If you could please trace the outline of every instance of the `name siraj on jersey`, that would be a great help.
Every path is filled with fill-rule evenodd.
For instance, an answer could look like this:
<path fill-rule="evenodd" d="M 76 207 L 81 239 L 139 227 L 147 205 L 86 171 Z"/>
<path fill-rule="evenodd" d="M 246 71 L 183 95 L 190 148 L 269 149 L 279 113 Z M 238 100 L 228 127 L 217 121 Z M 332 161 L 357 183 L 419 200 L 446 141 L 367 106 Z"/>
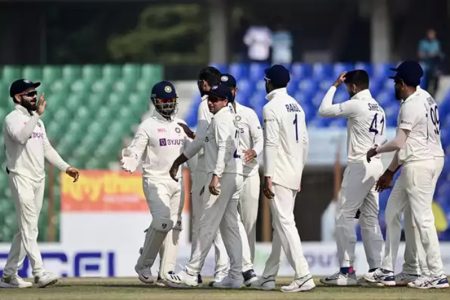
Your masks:
<path fill-rule="evenodd" d="M 285 106 L 288 112 L 299 112 L 301 111 L 298 105 L 294 104 L 286 104 Z"/>
<path fill-rule="evenodd" d="M 369 112 L 370 111 L 378 111 L 380 110 L 378 104 L 372 103 L 368 103 Z"/>

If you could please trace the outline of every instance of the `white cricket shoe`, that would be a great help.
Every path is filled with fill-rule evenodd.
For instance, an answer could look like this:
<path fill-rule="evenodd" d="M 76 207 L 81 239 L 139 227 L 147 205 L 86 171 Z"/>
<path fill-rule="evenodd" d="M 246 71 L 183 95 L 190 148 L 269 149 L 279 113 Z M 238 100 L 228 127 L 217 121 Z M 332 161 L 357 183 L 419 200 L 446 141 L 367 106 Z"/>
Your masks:
<path fill-rule="evenodd" d="M 290 284 L 286 286 L 282 286 L 280 290 L 283 292 L 297 292 L 308 291 L 314 289 L 315 287 L 316 286 L 312 277 L 309 273 L 308 275 L 302 277 L 298 279 L 293 280 Z"/>
<path fill-rule="evenodd" d="M 32 286 L 32 283 L 24 280 L 18 275 L 13 275 L 9 276 L 2 276 L 2 278 L 0 280 L 0 288 L 28 288 Z"/>
<path fill-rule="evenodd" d="M 255 281 L 250 284 L 250 288 L 261 290 L 271 290 L 275 289 L 276 286 L 275 277 L 271 276 L 267 277 L 261 276 L 262 277 L 258 277 L 256 281 Z"/>
<path fill-rule="evenodd" d="M 37 274 L 34 278 L 34 283 L 40 288 L 44 288 L 50 285 L 52 285 L 56 283 L 58 281 L 59 277 L 57 275 L 47 271 L 46 271 L 38 275 Z"/>
<path fill-rule="evenodd" d="M 227 276 L 220 281 L 215 281 L 212 285 L 212 287 L 216 288 L 229 289 L 237 289 L 241 288 L 243 281 L 242 279 L 234 279 L 229 276 Z"/>
<path fill-rule="evenodd" d="M 176 274 L 167 274 L 166 282 L 168 286 L 178 288 L 188 288 L 197 287 L 199 286 L 198 279 L 198 275 L 192 275 L 188 273 L 188 272 L 184 270 Z"/>
<path fill-rule="evenodd" d="M 420 275 L 416 274 L 411 274 L 403 272 L 402 272 L 395 275 L 395 282 L 397 286 L 407 286 L 408 284 L 409 283 L 414 281 L 420 277 Z"/>
<path fill-rule="evenodd" d="M 377 268 L 373 273 L 373 277 L 375 281 L 378 285 L 387 286 L 395 286 L 396 284 L 395 277 L 392 271 L 386 270 L 381 268 Z M 366 276 L 363 277 L 367 280 Z"/>
<path fill-rule="evenodd" d="M 147 284 L 151 284 L 154 282 L 154 278 L 152 275 L 150 266 L 145 266 L 139 270 L 137 266 L 135 266 L 135 270 L 138 275 L 139 280 L 144 283 Z"/>
<path fill-rule="evenodd" d="M 351 273 L 343 274 L 345 273 L 338 272 L 328 277 L 322 278 L 319 281 L 326 285 L 339 286 L 353 286 L 358 285 L 358 283 L 355 272 Z"/>
<path fill-rule="evenodd" d="M 434 276 L 430 277 L 426 276 L 421 276 L 414 281 L 408 283 L 408 287 L 422 289 L 439 288 L 437 289 L 444 288 L 448 288 L 449 286 L 448 280 L 445 274 L 443 274 L 439 276 Z"/>

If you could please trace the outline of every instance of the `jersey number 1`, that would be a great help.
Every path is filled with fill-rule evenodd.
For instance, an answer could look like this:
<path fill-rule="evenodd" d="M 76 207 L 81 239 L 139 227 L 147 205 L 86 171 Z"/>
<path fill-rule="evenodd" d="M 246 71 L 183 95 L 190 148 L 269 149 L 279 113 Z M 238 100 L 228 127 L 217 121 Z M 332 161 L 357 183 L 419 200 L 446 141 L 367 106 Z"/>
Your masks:
<path fill-rule="evenodd" d="M 295 116 L 293 123 L 295 128 L 296 141 L 298 144 L 298 116 L 296 113 Z"/>

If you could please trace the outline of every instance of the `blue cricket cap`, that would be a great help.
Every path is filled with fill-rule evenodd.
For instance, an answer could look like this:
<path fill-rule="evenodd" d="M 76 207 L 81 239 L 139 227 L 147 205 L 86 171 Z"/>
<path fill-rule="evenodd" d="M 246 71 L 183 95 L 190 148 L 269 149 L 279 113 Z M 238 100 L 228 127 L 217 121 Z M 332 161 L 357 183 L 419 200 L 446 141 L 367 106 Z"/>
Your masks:
<path fill-rule="evenodd" d="M 391 68 L 391 70 L 396 72 L 396 74 L 389 77 L 395 80 L 399 80 L 400 79 L 406 84 L 409 86 L 416 86 L 420 84 L 420 80 L 423 75 L 423 70 L 419 63 L 415 61 L 409 60 L 403 62 L 396 68 Z"/>
<path fill-rule="evenodd" d="M 210 91 L 209 91 L 205 93 L 209 96 L 212 96 L 221 99 L 227 99 L 228 101 L 232 101 L 232 96 L 230 88 L 225 84 L 220 84 L 212 87 Z"/>
<path fill-rule="evenodd" d="M 157 83 L 153 86 L 153 87 L 151 91 L 151 98 L 168 99 L 177 98 L 177 96 L 174 85 L 171 82 L 167 81 L 162 81 Z"/>
<path fill-rule="evenodd" d="M 274 65 L 265 70 L 265 75 L 264 79 L 269 81 L 273 83 L 276 86 L 286 86 L 290 80 L 290 76 L 289 72 L 284 66 L 280 65 Z"/>
<path fill-rule="evenodd" d="M 222 84 L 224 84 L 228 86 L 229 88 L 233 88 L 237 86 L 236 80 L 231 74 L 225 73 L 226 74 L 222 74 L 220 79 Z"/>

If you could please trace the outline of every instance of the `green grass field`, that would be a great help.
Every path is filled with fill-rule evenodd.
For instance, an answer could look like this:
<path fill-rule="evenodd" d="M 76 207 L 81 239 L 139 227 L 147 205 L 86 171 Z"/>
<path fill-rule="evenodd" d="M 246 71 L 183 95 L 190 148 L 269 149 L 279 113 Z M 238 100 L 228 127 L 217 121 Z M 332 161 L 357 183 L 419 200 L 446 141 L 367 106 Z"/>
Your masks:
<path fill-rule="evenodd" d="M 391 299 L 431 299 L 435 300 L 450 299 L 450 289 L 434 290 L 420 290 L 404 287 L 394 287 L 390 288 L 382 287 L 325 287 L 319 283 L 319 279 L 315 278 L 317 288 L 310 292 L 296 293 L 282 293 L 278 291 L 258 291 L 245 288 L 238 290 L 219 290 L 206 287 L 193 289 L 181 289 L 163 288 L 152 285 L 142 285 L 137 278 L 64 278 L 56 285 L 42 289 L 33 288 L 23 289 L 0 289 L 0 300 L 31 299 L 94 299 L 98 300 L 109 299 L 158 299 L 173 300 L 178 299 L 182 300 L 191 299 L 199 300 L 204 299 L 237 299 L 241 300 L 254 299 L 374 299 L 382 300 Z M 289 282 L 290 278 L 282 278 L 276 284 L 281 285 Z"/>

